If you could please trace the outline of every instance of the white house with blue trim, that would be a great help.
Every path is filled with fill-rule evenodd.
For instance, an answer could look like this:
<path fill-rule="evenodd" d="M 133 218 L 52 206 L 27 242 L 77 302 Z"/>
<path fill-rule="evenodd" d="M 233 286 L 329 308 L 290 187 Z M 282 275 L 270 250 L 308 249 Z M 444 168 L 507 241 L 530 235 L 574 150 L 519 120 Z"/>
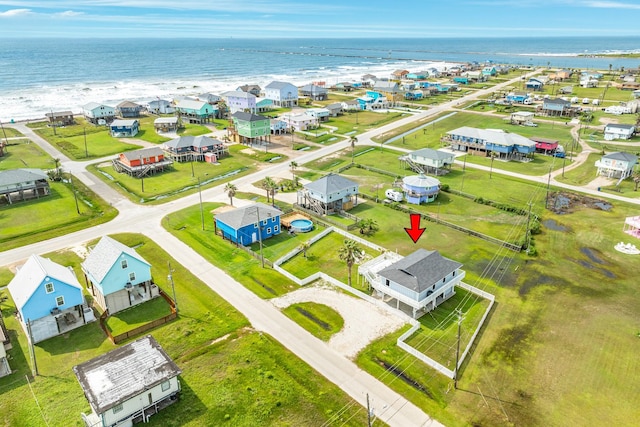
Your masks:
<path fill-rule="evenodd" d="M 290 83 L 279 81 L 274 81 L 265 86 L 264 91 L 264 97 L 273 100 L 273 105 L 280 107 L 292 107 L 298 105 L 299 92 L 297 87 Z"/>
<path fill-rule="evenodd" d="M 81 286 L 71 268 L 63 266 L 43 257 L 33 254 L 18 271 L 7 287 L 16 306 L 19 320 L 27 335 L 31 337 L 32 342 L 39 342 L 81 326 L 90 321 L 96 320 L 91 308 L 86 307 Z"/>
<path fill-rule="evenodd" d="M 418 250 L 378 272 L 379 281 L 374 281 L 370 284 L 378 292 L 396 300 L 396 308 L 400 310 L 400 302 L 411 307 L 413 318 L 419 317 L 419 311 L 425 313 L 434 309 L 455 294 L 455 287 L 465 276 L 465 271 L 461 270 L 462 264 L 442 256 L 438 251 L 430 251 L 423 248 Z"/>
<path fill-rule="evenodd" d="M 111 136 L 116 138 L 121 137 L 133 137 L 137 135 L 139 131 L 139 123 L 137 119 L 117 119 L 113 120 L 109 126 Z"/>
<path fill-rule="evenodd" d="M 246 246 L 259 241 L 263 241 L 281 232 L 280 218 L 283 212 L 278 209 L 262 203 L 254 203 L 254 204 L 224 212 L 215 215 L 215 222 L 216 234 L 219 230 L 224 239 Z"/>
<path fill-rule="evenodd" d="M 81 265 L 89 291 L 93 296 L 96 303 L 104 310 L 112 314 L 159 296 L 159 289 L 153 282 L 151 274 L 151 265 L 132 248 L 130 248 L 108 236 L 104 236 L 90 252 L 85 260 Z"/>

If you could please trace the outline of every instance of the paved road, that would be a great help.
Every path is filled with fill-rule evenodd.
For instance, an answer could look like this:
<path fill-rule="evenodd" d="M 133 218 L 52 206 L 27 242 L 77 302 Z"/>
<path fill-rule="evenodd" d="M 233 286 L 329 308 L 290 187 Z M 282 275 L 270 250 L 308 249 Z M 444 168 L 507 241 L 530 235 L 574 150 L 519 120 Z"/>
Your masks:
<path fill-rule="evenodd" d="M 161 227 L 161 219 L 168 214 L 198 203 L 198 193 L 165 204 L 156 206 L 142 206 L 132 203 L 114 190 L 86 171 L 87 162 L 72 162 L 24 125 L 12 125 L 41 146 L 55 158 L 60 158 L 65 169 L 70 171 L 119 210 L 119 215 L 111 222 L 27 246 L 0 253 L 0 265 L 12 264 L 23 260 L 34 253 L 40 254 L 74 246 L 103 235 L 124 232 L 136 232 L 145 234 L 162 246 L 167 252 L 247 317 L 255 329 L 269 334 L 352 397 L 365 407 L 367 392 L 375 403 L 376 416 L 392 426 L 436 426 L 441 425 L 404 398 L 308 333 L 281 313 L 268 302 L 257 297 L 222 271 L 213 266 L 194 251 Z M 433 108 L 359 135 L 358 144 L 377 145 L 370 138 L 422 118 L 436 115 L 459 104 L 462 100 L 456 100 Z M 274 176 L 287 171 L 289 167 L 287 163 L 282 163 L 232 181 L 239 189 L 250 188 L 252 182 L 258 181 L 267 176 Z M 295 159 L 299 165 L 328 155 L 349 146 L 349 141 L 343 141 L 305 154 Z M 227 201 L 222 185 L 202 191 L 204 201 Z M 479 90 L 465 98 L 464 102 L 513 84 L 519 78 L 484 90 Z M 532 177 L 494 169 L 493 172 L 546 183 L 546 177 Z M 553 184 L 576 190 L 576 188 L 558 183 Z M 484 167 L 467 164 L 467 167 Z"/>

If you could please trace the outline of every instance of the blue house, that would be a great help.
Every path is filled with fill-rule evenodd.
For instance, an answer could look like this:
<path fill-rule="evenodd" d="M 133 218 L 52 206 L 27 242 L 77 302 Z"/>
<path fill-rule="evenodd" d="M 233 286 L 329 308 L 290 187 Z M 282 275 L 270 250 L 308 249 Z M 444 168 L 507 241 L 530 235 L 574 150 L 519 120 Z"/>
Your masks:
<path fill-rule="evenodd" d="M 487 66 L 482 69 L 482 75 L 485 76 L 495 76 L 497 73 L 497 71 L 495 67 L 493 66 Z"/>
<path fill-rule="evenodd" d="M 430 203 L 436 200 L 439 193 L 441 185 L 439 180 L 435 178 L 426 176 L 421 173 L 419 175 L 404 177 L 403 180 L 402 188 L 405 198 L 408 203 L 415 204 Z"/>
<path fill-rule="evenodd" d="M 33 254 L 18 271 L 7 287 L 16 305 L 19 320 L 27 335 L 32 337 L 32 342 L 39 342 L 81 326 L 90 321 L 96 320 L 91 308 L 85 306 L 82 288 L 73 271 L 70 267 L 65 267 L 50 260 Z"/>
<path fill-rule="evenodd" d="M 123 119 L 116 119 L 109 125 L 111 137 L 132 137 L 136 136 L 139 131 L 139 124 L 138 120 L 134 119 L 125 120 Z"/>
<path fill-rule="evenodd" d="M 544 82 L 538 79 L 534 78 L 530 78 L 526 83 L 525 85 L 526 89 L 538 91 L 541 91 L 544 87 Z"/>
<path fill-rule="evenodd" d="M 200 124 L 209 122 L 215 118 L 218 114 L 218 106 L 213 106 L 206 102 L 187 99 L 182 99 L 176 103 L 175 108 L 184 121 L 191 123 L 196 123 Z"/>
<path fill-rule="evenodd" d="M 505 97 L 506 101 L 514 103 L 525 103 L 525 101 L 530 98 L 529 97 L 526 93 L 522 92 L 517 92 L 513 93 L 510 93 Z"/>
<path fill-rule="evenodd" d="M 468 77 L 454 77 L 453 80 L 453 82 L 461 84 L 467 85 L 471 82 L 470 81 Z"/>
<path fill-rule="evenodd" d="M 418 250 L 378 272 L 379 281 L 370 283 L 375 290 L 396 300 L 396 308 L 400 309 L 400 303 L 408 305 L 412 311 L 413 318 L 417 318 L 421 314 L 431 311 L 455 294 L 455 287 L 465 276 L 465 271 L 461 270 L 462 264 L 442 256 L 438 251 L 430 251 L 423 248 Z"/>
<path fill-rule="evenodd" d="M 447 132 L 447 136 L 444 140 L 450 143 L 452 149 L 467 152 L 488 155 L 493 152 L 497 154 L 501 159 L 520 159 L 525 156 L 534 155 L 536 143 L 530 139 L 514 133 L 508 133 L 501 130 L 481 129 L 464 126 Z"/>
<path fill-rule="evenodd" d="M 219 229 L 223 237 L 235 243 L 247 246 L 258 241 L 262 241 L 280 233 L 281 229 L 280 222 L 280 217 L 282 213 L 279 209 L 262 203 L 255 203 L 248 206 L 221 213 L 215 215 L 215 222 L 216 234 Z"/>
<path fill-rule="evenodd" d="M 127 100 L 122 102 L 116 106 L 116 111 L 121 118 L 134 118 L 139 117 L 143 109 L 143 106 L 138 104 Z"/>
<path fill-rule="evenodd" d="M 91 251 L 81 266 L 84 273 L 88 289 L 93 296 L 96 303 L 104 310 L 112 314 L 155 297 L 159 296 L 159 288 L 152 282 L 151 271 L 151 265 L 132 248 L 126 246 L 108 236 L 104 236 Z"/>

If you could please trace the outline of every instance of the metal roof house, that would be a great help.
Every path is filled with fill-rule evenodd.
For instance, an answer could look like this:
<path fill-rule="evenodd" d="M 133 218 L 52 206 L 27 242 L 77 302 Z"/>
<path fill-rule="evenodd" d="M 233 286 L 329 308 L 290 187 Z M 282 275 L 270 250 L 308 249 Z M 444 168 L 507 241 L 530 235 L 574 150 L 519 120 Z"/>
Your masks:
<path fill-rule="evenodd" d="M 126 100 L 116 105 L 116 111 L 121 118 L 135 118 L 139 117 L 143 109 L 143 106 L 138 104 L 131 101 Z"/>
<path fill-rule="evenodd" d="M 428 148 L 424 148 L 406 154 L 399 157 L 399 160 L 404 162 L 413 170 L 418 173 L 428 173 L 436 175 L 442 175 L 447 173 L 454 162 L 455 156 L 453 153 Z"/>
<path fill-rule="evenodd" d="M 109 126 L 111 137 L 132 137 L 136 136 L 139 131 L 139 124 L 138 120 L 134 119 L 117 119 L 113 120 Z"/>
<path fill-rule="evenodd" d="M 623 179 L 629 177 L 633 172 L 633 168 L 638 162 L 638 157 L 632 154 L 624 152 L 614 152 L 603 156 L 595 162 L 595 167 L 598 169 L 597 174 L 611 178 L 618 178 Z"/>
<path fill-rule="evenodd" d="M 509 133 L 502 130 L 490 129 L 481 129 L 464 126 L 447 132 L 447 136 L 443 140 L 451 144 L 452 149 L 486 156 L 493 152 L 497 153 L 500 158 L 505 159 L 520 159 L 535 152 L 535 142 L 530 139 L 514 133 Z"/>
<path fill-rule="evenodd" d="M 633 124 L 615 124 L 609 123 L 605 125 L 604 132 L 604 140 L 623 139 L 631 139 L 637 130 Z"/>
<path fill-rule="evenodd" d="M 108 236 L 104 236 L 90 252 L 81 267 L 84 274 L 88 289 L 93 296 L 96 303 L 104 310 L 112 314 L 159 296 L 159 289 L 153 282 L 151 275 L 151 265 L 132 248 L 130 248 Z"/>
<path fill-rule="evenodd" d="M 109 106 L 93 102 L 91 102 L 82 106 L 84 116 L 90 123 L 95 124 L 105 124 L 111 121 L 115 118 L 116 114 L 114 108 Z"/>
<path fill-rule="evenodd" d="M 81 286 L 71 268 L 63 266 L 43 257 L 36 255 L 31 255 L 26 262 L 18 271 L 7 287 L 15 303 L 20 323 L 31 341 L 35 343 L 58 335 L 81 326 L 88 322 L 95 320 L 93 312 L 85 303 Z"/>
<path fill-rule="evenodd" d="M 298 191 L 297 198 L 297 204 L 307 209 L 311 209 L 320 215 L 325 215 L 350 209 L 357 204 L 357 198 L 359 187 L 357 183 L 339 175 L 334 174 L 330 174 L 313 182 L 304 185 L 303 189 Z"/>
<path fill-rule="evenodd" d="M 75 123 L 73 113 L 72 111 L 61 111 L 55 112 L 46 113 L 45 116 L 50 123 L 56 126 L 72 125 Z"/>
<path fill-rule="evenodd" d="M 47 174 L 43 171 L 39 169 L 12 169 L 10 170 L 0 171 L 0 199 L 4 196 L 10 205 L 17 198 L 23 201 L 29 198 L 38 198 L 42 196 L 50 195 L 50 189 Z"/>
<path fill-rule="evenodd" d="M 147 422 L 149 417 L 177 400 L 181 387 L 178 377 L 182 372 L 151 334 L 83 363 L 72 368 L 92 410 L 90 414 L 81 414 L 86 427 L 130 426 L 138 422 Z"/>
<path fill-rule="evenodd" d="M 437 179 L 432 177 L 428 177 L 421 173 L 422 174 L 405 177 L 403 179 L 402 189 L 404 193 L 404 196 L 408 203 L 414 204 L 431 203 L 436 199 L 440 191 L 441 185 L 440 181 Z"/>
<path fill-rule="evenodd" d="M 213 153 L 217 158 L 229 152 L 223 142 L 210 137 L 202 136 L 181 136 L 164 143 L 163 147 L 168 157 L 178 162 L 189 161 L 204 161 L 206 153 Z"/>
<path fill-rule="evenodd" d="M 247 246 L 258 241 L 262 241 L 281 232 L 280 217 L 283 212 L 274 207 L 261 203 L 255 203 L 251 205 L 216 214 L 214 218 L 215 222 L 216 234 L 220 233 L 222 237 L 235 243 Z"/>
<path fill-rule="evenodd" d="M 274 81 L 265 86 L 264 91 L 264 97 L 273 100 L 273 104 L 280 107 L 292 107 L 298 105 L 298 88 L 291 83 L 278 81 Z"/>
<path fill-rule="evenodd" d="M 379 293 L 390 297 L 396 300 L 396 308 L 400 310 L 400 303 L 407 305 L 411 308 L 413 318 L 419 317 L 419 311 L 423 314 L 432 310 L 455 294 L 455 287 L 465 276 L 465 272 L 461 270 L 462 264 L 442 256 L 438 251 L 430 251 L 423 248 L 418 250 L 378 272 L 379 281 L 374 281 L 370 284 Z"/>

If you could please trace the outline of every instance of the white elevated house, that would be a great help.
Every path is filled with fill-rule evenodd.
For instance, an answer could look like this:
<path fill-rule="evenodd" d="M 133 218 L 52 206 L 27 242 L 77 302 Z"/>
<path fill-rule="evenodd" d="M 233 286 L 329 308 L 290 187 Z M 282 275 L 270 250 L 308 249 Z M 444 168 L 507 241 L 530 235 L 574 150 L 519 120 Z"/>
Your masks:
<path fill-rule="evenodd" d="M 90 414 L 81 413 L 86 427 L 130 426 L 138 422 L 147 422 L 150 416 L 177 400 L 181 387 L 178 378 L 182 371 L 150 334 L 142 338 L 83 363 L 73 367 L 74 372 L 82 388 L 92 410 Z"/>
<path fill-rule="evenodd" d="M 434 309 L 455 294 L 455 287 L 465 276 L 465 271 L 461 270 L 462 264 L 442 256 L 438 251 L 430 251 L 422 248 L 384 268 L 377 272 L 377 280 L 370 281 L 371 285 L 378 293 L 396 300 L 396 308 L 400 310 L 400 302 L 411 307 L 413 319 L 419 317 L 419 311 L 425 313 Z"/>
<path fill-rule="evenodd" d="M 264 97 L 273 100 L 273 104 L 279 107 L 293 107 L 298 105 L 298 88 L 291 83 L 278 81 L 274 81 L 265 86 L 264 91 Z"/>
<path fill-rule="evenodd" d="M 287 123 L 287 127 L 290 129 L 293 128 L 296 132 L 305 131 L 311 128 L 315 128 L 318 124 L 318 120 L 314 117 L 310 115 L 302 113 L 286 113 L 279 116 L 278 118 L 283 121 Z"/>
<path fill-rule="evenodd" d="M 634 124 L 614 124 L 610 123 L 605 126 L 604 131 L 604 140 L 625 139 L 631 139 L 635 133 L 636 130 Z"/>
<path fill-rule="evenodd" d="M 307 209 L 313 210 L 320 215 L 325 215 L 351 209 L 357 204 L 357 199 L 359 188 L 358 183 L 336 174 L 331 173 L 311 183 L 305 184 L 303 189 L 298 191 L 297 198 L 297 204 Z"/>
<path fill-rule="evenodd" d="M 411 169 L 418 173 L 431 173 L 437 175 L 445 174 L 454 162 L 455 156 L 453 153 L 428 148 L 424 148 L 406 154 L 399 157 L 400 160 L 406 162 Z"/>
<path fill-rule="evenodd" d="M 632 174 L 634 166 L 637 164 L 638 160 L 637 156 L 624 152 L 615 152 L 603 156 L 598 160 L 595 163 L 596 168 L 598 168 L 597 174 L 611 178 L 619 178 L 623 179 L 628 177 Z"/>

